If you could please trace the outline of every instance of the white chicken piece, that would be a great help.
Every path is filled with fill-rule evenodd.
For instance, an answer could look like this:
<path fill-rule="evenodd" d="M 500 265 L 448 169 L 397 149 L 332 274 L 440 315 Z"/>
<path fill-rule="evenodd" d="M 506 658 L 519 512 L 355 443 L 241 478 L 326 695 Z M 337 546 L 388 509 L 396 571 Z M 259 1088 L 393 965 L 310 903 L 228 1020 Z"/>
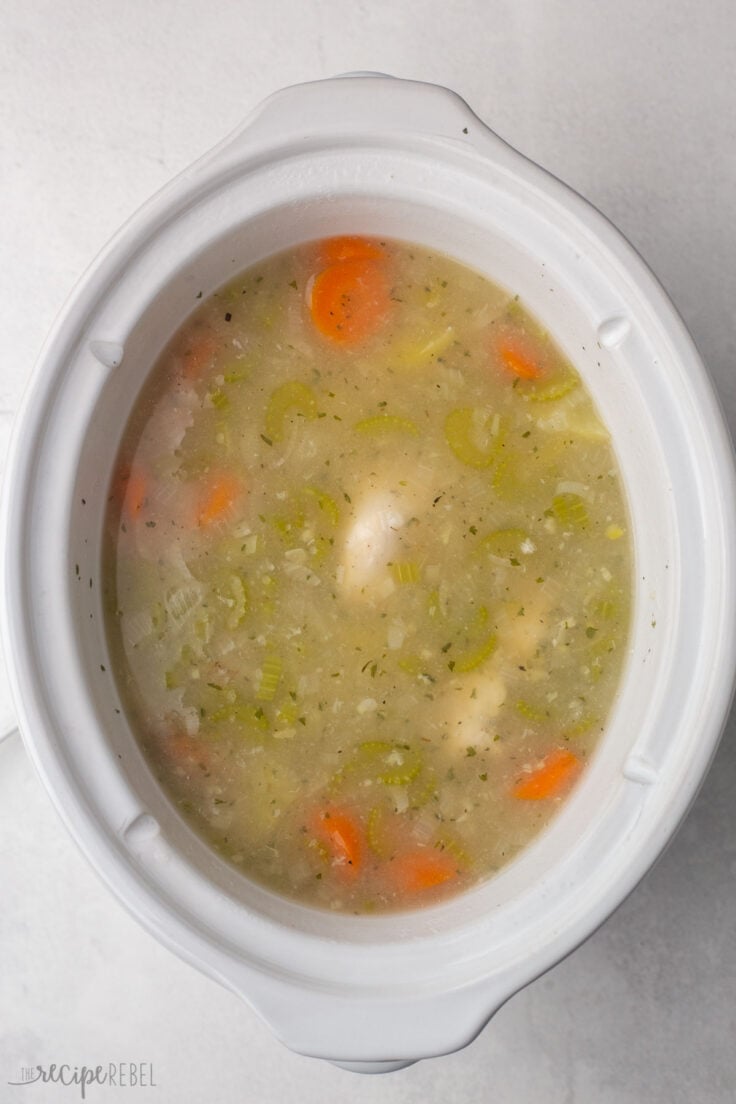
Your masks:
<path fill-rule="evenodd" d="M 181 386 L 175 390 L 168 392 L 158 400 L 145 428 L 143 440 L 153 442 L 154 446 L 160 450 L 160 455 L 173 457 L 182 442 L 187 430 L 194 424 L 194 413 L 202 404 L 193 386 Z"/>
<path fill-rule="evenodd" d="M 499 643 L 498 656 L 513 666 L 525 664 L 531 660 L 544 639 L 550 636 L 554 627 L 550 615 L 555 603 L 555 596 L 548 585 L 528 584 L 519 594 L 518 599 L 504 603 L 498 622 L 498 635 Z"/>
<path fill-rule="evenodd" d="M 507 692 L 505 682 L 494 666 L 487 665 L 485 669 L 452 681 L 448 684 L 441 697 L 436 703 L 437 715 L 446 736 L 445 747 L 454 755 L 465 755 L 468 747 L 481 745 L 485 748 L 487 740 L 493 736 L 493 723 L 505 702 Z"/>
<path fill-rule="evenodd" d="M 389 491 L 376 491 L 364 498 L 356 512 L 356 517 L 347 534 L 344 545 L 342 584 L 344 590 L 357 598 L 371 599 L 388 596 L 392 589 L 392 581 L 386 565 L 396 544 L 396 535 L 406 522 L 406 514 L 397 508 L 396 497 Z"/>
<path fill-rule="evenodd" d="M 412 517 L 422 516 L 431 505 L 432 493 L 431 486 L 423 484 L 419 478 L 397 480 L 394 473 L 372 473 L 363 485 L 362 494 L 355 503 L 354 516 L 345 536 L 339 578 L 343 596 L 370 604 L 385 599 L 394 591 L 395 585 L 388 565 L 396 558 L 400 545 L 402 531 Z"/>
<path fill-rule="evenodd" d="M 518 599 L 503 604 L 498 623 L 498 648 L 491 660 L 478 670 L 451 682 L 437 704 L 438 714 L 446 739 L 447 751 L 454 755 L 465 755 L 468 747 L 480 745 L 487 747 L 489 737 L 492 741 L 494 723 L 506 701 L 507 691 L 504 669 L 515 669 L 529 663 L 542 642 L 551 635 L 556 625 L 549 616 L 556 602 L 553 588 L 530 583 L 520 589 Z"/>

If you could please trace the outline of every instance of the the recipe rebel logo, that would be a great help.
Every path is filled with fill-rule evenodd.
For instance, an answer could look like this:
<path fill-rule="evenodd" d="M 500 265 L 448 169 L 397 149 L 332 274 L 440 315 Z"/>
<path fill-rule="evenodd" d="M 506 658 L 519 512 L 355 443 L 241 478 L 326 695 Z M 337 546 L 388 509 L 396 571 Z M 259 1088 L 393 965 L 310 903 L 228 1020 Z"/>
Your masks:
<path fill-rule="evenodd" d="M 118 1088 L 157 1088 L 152 1062 L 110 1062 L 94 1066 L 62 1064 L 25 1066 L 21 1068 L 19 1080 L 8 1080 L 7 1085 L 20 1087 L 38 1083 L 49 1084 L 56 1084 L 67 1087 L 78 1087 L 81 1100 L 87 1100 L 87 1089 L 95 1085 L 105 1085 Z"/>

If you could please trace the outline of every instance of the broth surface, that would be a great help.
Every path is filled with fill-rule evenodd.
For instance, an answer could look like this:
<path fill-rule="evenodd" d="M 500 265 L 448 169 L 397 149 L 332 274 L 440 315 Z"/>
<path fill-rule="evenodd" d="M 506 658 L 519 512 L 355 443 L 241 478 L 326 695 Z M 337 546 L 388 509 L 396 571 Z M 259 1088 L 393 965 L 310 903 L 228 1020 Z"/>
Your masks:
<path fill-rule="evenodd" d="M 163 786 L 195 829 L 250 877 L 312 905 L 356 913 L 414 907 L 460 891 L 499 870 L 544 827 L 574 785 L 601 732 L 619 681 L 629 623 L 631 560 L 624 495 L 609 437 L 575 369 L 513 295 L 445 256 L 395 241 L 342 238 L 304 245 L 258 264 L 199 306 L 159 360 L 129 424 L 110 495 L 106 579 L 109 636 L 117 675 L 134 729 Z"/>

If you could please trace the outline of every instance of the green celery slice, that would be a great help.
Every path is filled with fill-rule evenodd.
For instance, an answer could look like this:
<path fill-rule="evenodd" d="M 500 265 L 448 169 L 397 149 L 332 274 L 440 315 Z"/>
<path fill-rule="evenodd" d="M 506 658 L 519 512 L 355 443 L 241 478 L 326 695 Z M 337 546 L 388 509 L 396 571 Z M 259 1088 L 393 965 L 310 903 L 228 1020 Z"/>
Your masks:
<path fill-rule="evenodd" d="M 385 414 L 380 414 L 358 421 L 354 427 L 360 433 L 371 436 L 378 436 L 395 433 L 407 433 L 413 436 L 418 436 L 420 432 L 418 426 L 412 420 L 397 415 Z"/>
<path fill-rule="evenodd" d="M 276 388 L 270 397 L 265 416 L 265 428 L 266 436 L 272 441 L 277 442 L 283 440 L 285 433 L 285 424 L 287 416 L 292 412 L 311 420 L 317 417 L 317 401 L 313 390 L 305 384 L 299 381 L 289 381 Z"/>
<path fill-rule="evenodd" d="M 283 667 L 281 659 L 277 656 L 273 655 L 269 655 L 264 659 L 261 671 L 261 676 L 256 693 L 257 700 L 262 701 L 269 701 L 273 700 L 281 678 Z"/>
<path fill-rule="evenodd" d="M 564 525 L 569 525 L 581 529 L 587 526 L 589 519 L 587 507 L 581 496 L 574 493 L 567 492 L 555 496 L 552 502 L 552 510 L 555 517 Z"/>
<path fill-rule="evenodd" d="M 444 434 L 447 443 L 455 455 L 462 463 L 475 468 L 489 468 L 499 459 L 504 440 L 504 433 L 499 415 L 485 412 L 475 408 L 458 408 L 451 411 L 445 419 Z"/>
<path fill-rule="evenodd" d="M 455 660 L 453 669 L 457 673 L 467 673 L 480 667 L 496 650 L 498 641 L 495 633 L 491 633 L 488 637 L 475 647 L 459 654 Z"/>
<path fill-rule="evenodd" d="M 523 557 L 529 553 L 523 550 L 523 546 L 530 541 L 529 533 L 520 528 L 507 528 L 493 531 L 485 536 L 480 543 L 483 550 L 495 558 L 508 561 L 514 566 L 520 566 Z"/>
<path fill-rule="evenodd" d="M 420 569 L 417 563 L 412 561 L 393 562 L 391 566 L 391 571 L 394 581 L 400 585 L 406 585 L 415 584 L 420 581 L 421 574 Z"/>

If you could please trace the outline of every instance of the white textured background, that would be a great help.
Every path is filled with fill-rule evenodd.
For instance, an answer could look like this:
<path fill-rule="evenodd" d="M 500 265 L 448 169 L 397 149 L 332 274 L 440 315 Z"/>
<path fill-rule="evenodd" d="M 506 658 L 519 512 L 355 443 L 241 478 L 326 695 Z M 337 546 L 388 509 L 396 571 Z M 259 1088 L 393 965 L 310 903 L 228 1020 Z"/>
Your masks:
<path fill-rule="evenodd" d="M 452 85 L 508 141 L 573 185 L 617 223 L 660 276 L 683 314 L 715 378 L 733 430 L 736 426 L 736 9 L 730 0 L 265 0 L 0 0 L 0 452 L 32 362 L 65 295 L 101 245 L 148 195 L 228 132 L 257 101 L 281 85 L 352 70 L 373 69 Z M 16 739 L 0 747 L 0 1102 L 76 1101 L 77 1089 L 54 1086 L 8 1087 L 28 1063 L 151 1061 L 158 1087 L 150 1090 L 90 1089 L 90 1101 L 149 1100 L 169 1104 L 323 1104 L 327 1101 L 531 1104 L 733 1104 L 736 1094 L 736 731 L 733 716 L 712 772 L 686 824 L 659 865 L 608 923 L 571 958 L 509 1002 L 469 1050 L 383 1078 L 363 1079 L 286 1052 L 238 1000 L 173 957 L 141 930 L 104 891 L 62 830 Z M 0 731 L 10 707 L 0 691 Z"/>

